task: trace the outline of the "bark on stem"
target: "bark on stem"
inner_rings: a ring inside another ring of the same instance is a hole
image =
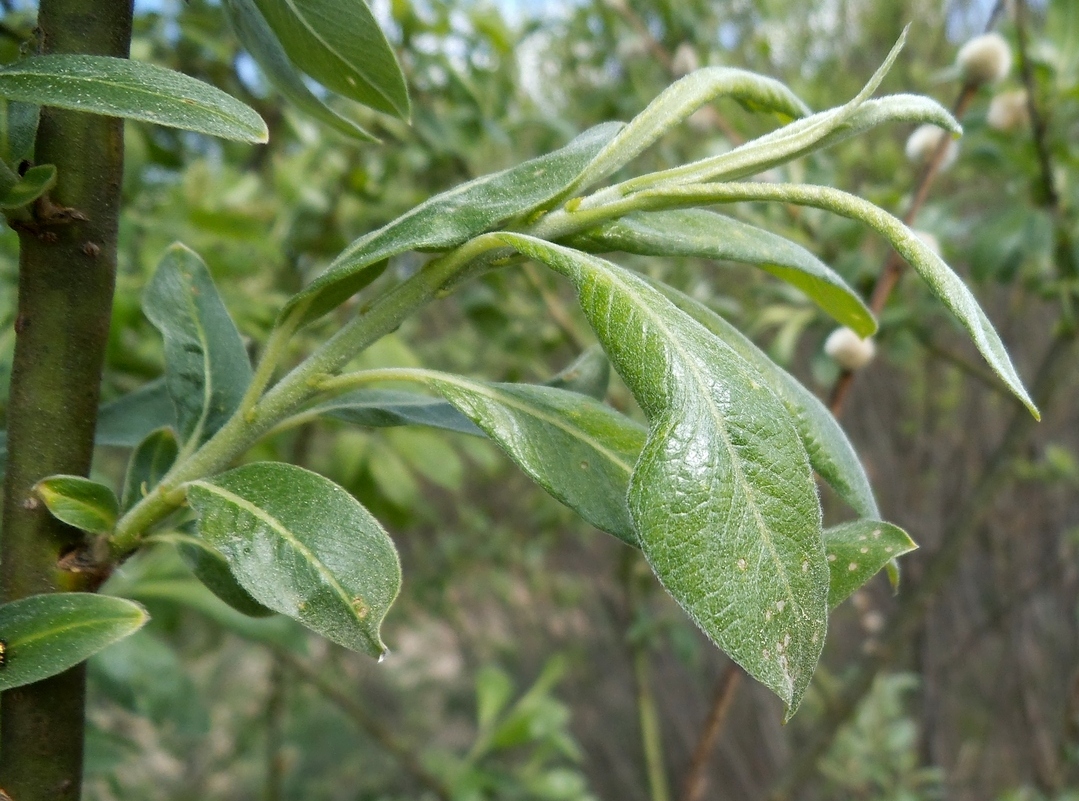
[[[81,533],[56,522],[34,498],[31,487],[42,478],[54,473],[87,474],[91,461],[101,373],[111,314],[123,156],[123,123],[117,119],[43,108],[36,142],[35,162],[55,164],[59,178],[48,202],[36,204],[32,222],[20,226],[20,266],[16,340],[8,414],[9,457],[4,492],[3,536],[0,542],[0,593],[4,602],[37,593],[94,589],[100,577],[60,570],[57,559],[84,543]],[[77,801],[81,792],[85,683],[84,669],[79,667],[51,679],[3,693],[0,703],[0,787],[19,801]],[[41,0],[38,21],[43,53],[82,53],[127,57],[131,32],[132,0]]]

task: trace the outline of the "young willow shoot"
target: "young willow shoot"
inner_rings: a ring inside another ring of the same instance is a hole
[[[421,425],[488,437],[547,492],[595,526],[642,550],[661,584],[714,642],[795,711],[808,687],[824,643],[829,610],[914,543],[902,530],[882,521],[866,475],[841,427],[818,400],[716,313],[676,291],[596,254],[616,252],[731,260],[754,264],[798,288],[838,322],[867,337],[877,324],[861,298],[834,271],[795,243],[705,208],[745,200],[812,206],[861,221],[886,238],[966,327],[983,356],[1012,392],[1037,414],[996,332],[962,281],[900,221],[862,199],[825,187],[743,180],[886,122],[931,123],[959,135],[959,126],[943,108],[927,98],[904,95],[870,99],[902,46],[902,40],[861,93],[841,107],[814,114],[782,83],[741,70],[707,68],[675,82],[629,124],[607,123],[585,132],[560,150],[440,194],[345,249],[321,276],[287,302],[254,368],[200,258],[179,244],[165,254],[145,295],[145,313],[165,337],[165,379],[121,400],[124,443],[135,446],[121,496],[84,479],[52,477],[38,491],[53,513],[95,535],[94,553],[111,565],[149,542],[173,542],[201,559],[196,575],[243,612],[288,615],[338,644],[379,657],[385,651],[380,625],[399,589],[400,567],[392,542],[377,520],[349,494],[323,477],[289,464],[256,463],[228,469],[261,438],[324,415],[368,426]],[[562,380],[546,385],[501,384],[414,367],[343,373],[354,357],[431,302],[485,271],[510,268],[525,258],[547,266],[570,282],[605,354],[647,416],[647,428],[601,402],[605,382]],[[703,105],[724,96],[781,119],[783,127],[722,155],[603,187],[597,186]],[[303,108],[338,129],[361,133],[307,95],[297,68],[320,80],[332,74],[338,53],[298,59],[319,18],[290,20],[291,5],[265,0],[226,0],[239,36]],[[290,372],[278,376],[291,336],[375,281],[392,257],[414,250],[436,253],[418,272],[385,288]],[[357,73],[355,99],[399,116],[407,113],[407,97],[396,83]],[[835,489],[858,517],[850,523],[824,531],[814,472]],[[255,136],[257,127],[235,114],[236,135]],[[29,67],[6,78],[29,86]],[[76,64],[66,68],[91,81],[94,71]]]

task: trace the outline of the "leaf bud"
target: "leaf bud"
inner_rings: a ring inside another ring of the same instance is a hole
[[[1000,33],[992,32],[974,38],[965,43],[957,54],[957,65],[961,75],[968,84],[977,85],[997,82],[1007,76],[1011,68],[1012,60],[1011,48]]]
[[[1023,126],[1028,122],[1029,116],[1027,101],[1027,93],[1024,88],[996,94],[990,103],[987,115],[987,123],[989,127],[1002,132],[1011,132]]]
[[[875,354],[875,346],[872,338],[861,339],[851,328],[841,327],[834,330],[825,341],[824,348],[825,353],[846,370],[856,371],[867,365],[873,358]]]
[[[924,165],[931,159],[939,144],[942,137],[947,137],[947,142],[944,155],[938,169],[944,170],[951,166],[958,157],[958,145],[949,132],[935,125],[927,124],[918,127],[911,134],[907,141],[905,150],[908,160],[917,165]]]

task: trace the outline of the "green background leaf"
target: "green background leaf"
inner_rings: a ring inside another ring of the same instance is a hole
[[[102,56],[56,54],[31,57],[0,68],[0,96],[17,101],[143,121],[235,140],[257,143],[267,142],[267,126],[255,111],[238,100],[208,84],[177,72],[153,65],[125,59]]]
[[[175,461],[180,450],[175,435],[171,429],[163,428],[151,432],[132,452],[126,471],[121,499],[121,507],[125,512],[148,494],[161,480]]]
[[[0,690],[6,690],[41,680],[60,673],[81,662],[115,642],[137,631],[149,618],[141,606],[125,599],[87,593],[54,593],[27,597],[0,606],[0,636],[5,642],[5,664],[0,669]]]
[[[304,469],[281,463],[255,463],[188,485],[188,501],[198,516],[198,533],[224,556],[238,582],[253,598],[268,608],[293,618],[340,645],[377,657],[386,651],[378,629],[399,588],[401,575],[396,549],[376,519],[346,491],[329,480]]]
[[[251,367],[240,336],[217,292],[207,268],[197,254],[179,243],[169,248],[159,265],[144,295],[143,305],[146,315],[162,334],[165,342],[166,385],[175,407],[177,424],[182,442],[193,441],[197,444],[206,440],[229,418],[238,406],[251,379]]]

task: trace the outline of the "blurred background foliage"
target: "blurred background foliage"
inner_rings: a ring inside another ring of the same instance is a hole
[[[167,544],[129,561],[105,588],[148,605],[154,622],[92,661],[87,799],[192,799],[650,799],[678,798],[718,680],[730,666],[640,569],[636,554],[589,527],[534,487],[486,441],[412,428],[365,430],[340,423],[300,427],[265,442],[251,458],[287,460],[316,469],[349,489],[387,525],[401,551],[406,584],[384,630],[393,654],[381,665],[341,650],[278,618],[246,619],[207,593]],[[208,80],[255,106],[271,125],[271,143],[258,149],[128,122],[120,267],[104,392],[114,398],[161,374],[161,345],[140,310],[141,291],[165,246],[179,239],[202,254],[253,353],[285,301],[349,242],[447,187],[553,149],[596,121],[630,118],[673,79],[701,64],[732,65],[780,77],[817,109],[852,97],[911,20],[910,42],[883,89],[928,93],[948,106],[960,89],[953,63],[957,46],[991,26],[1016,43],[1015,9],[983,0],[546,0],[377,0],[372,4],[400,55],[414,101],[411,128],[355,107],[347,110],[384,141],[367,147],[320,129],[281,103],[231,36],[220,7],[210,0],[138,2],[133,55]],[[880,577],[836,611],[818,678],[801,714],[783,728],[779,701],[747,681],[737,690],[705,767],[706,798],[763,799],[814,737],[833,730],[815,780],[799,783],[798,797],[840,799],[1079,799],[1079,711],[1077,603],[1079,528],[1079,411],[1076,363],[1056,375],[1056,393],[1041,425],[1001,457],[993,455],[1015,405],[979,364],[953,320],[917,281],[904,281],[883,313],[877,360],[859,376],[842,419],[874,480],[884,515],[907,529],[923,548],[905,561],[904,589],[896,600]],[[1056,199],[1049,193],[1025,113],[1011,127],[989,124],[993,95],[1023,88],[1020,70],[976,95],[965,116],[959,160],[938,182],[916,221],[975,290],[1029,380],[1053,336],[1074,329],[1079,257],[1079,5],[1072,0],[1031,1],[1026,18],[1029,62]],[[592,343],[567,285],[528,266],[489,275],[414,319],[361,357],[366,366],[424,365],[509,381],[545,381]],[[823,397],[839,372],[821,348],[833,324],[798,292],[742,265],[638,258],[632,265],[682,287],[731,319]],[[905,128],[884,128],[765,177],[836,185],[901,214],[919,172],[904,156]],[[975,491],[983,507],[976,530],[901,648],[845,725],[836,727],[831,702],[885,632],[902,598],[924,579]],[[807,246],[868,295],[886,255],[884,243],[852,222],[815,211],[744,204],[737,213]],[[633,170],[660,168],[728,149],[776,123],[721,102],[644,154]],[[8,229],[0,237],[0,382],[6,387],[12,349],[17,240]],[[12,61],[31,36],[33,10],[5,1],[0,61]],[[363,296],[297,338],[297,355],[363,304]],[[94,470],[115,481],[123,454],[101,449]],[[984,492],[982,476],[1002,458],[1002,479]],[[399,276],[422,263],[413,253],[390,264]],[[629,394],[615,383],[609,401],[632,410]],[[830,523],[844,514],[835,498],[825,498]]]

